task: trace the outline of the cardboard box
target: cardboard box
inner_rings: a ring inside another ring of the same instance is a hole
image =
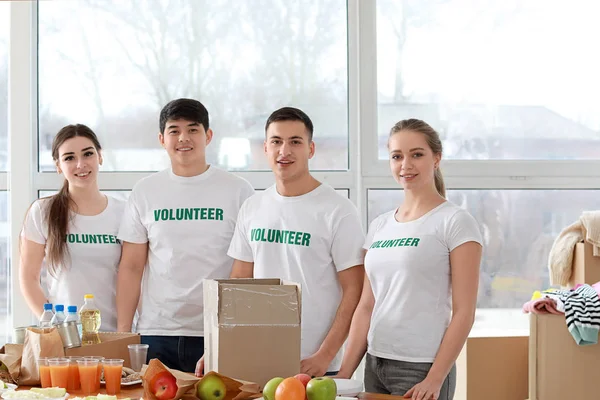
[[[565,317],[561,315],[537,314],[531,314],[530,321],[529,366],[529,400],[555,400],[596,398],[600,397],[600,381],[599,377],[600,365],[600,345],[579,346],[575,342],[566,325]]]
[[[573,287],[578,284],[594,284],[600,281],[600,256],[593,256],[593,245],[588,242],[582,242],[577,244],[576,244],[573,255],[572,274],[569,283],[569,287]]]
[[[301,323],[301,294],[299,285],[275,279],[232,279],[230,280],[204,280],[204,308],[205,372],[214,371],[233,378],[254,382],[262,387],[272,378],[277,376],[286,377],[292,376],[300,372]]]
[[[140,344],[140,335],[136,333],[127,333],[99,332],[101,343],[93,345],[88,345],[69,349],[65,349],[65,356],[101,356],[107,358],[123,359],[125,367],[131,367],[128,346],[130,344]]]
[[[455,399],[460,400],[524,400],[528,394],[528,336],[513,336],[511,337],[469,337],[456,362],[457,370],[457,379]]]

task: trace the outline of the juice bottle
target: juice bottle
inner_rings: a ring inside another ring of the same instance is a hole
[[[80,319],[82,326],[82,345],[87,345],[100,343],[98,332],[101,324],[101,318],[100,311],[95,304],[93,294],[86,294],[84,297],[84,303],[79,312]]]

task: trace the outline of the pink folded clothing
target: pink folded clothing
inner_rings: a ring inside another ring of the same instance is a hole
[[[528,302],[523,305],[523,312],[527,313],[546,314],[555,314],[560,315],[565,314],[557,309],[556,301],[553,299],[545,297],[534,300]]]

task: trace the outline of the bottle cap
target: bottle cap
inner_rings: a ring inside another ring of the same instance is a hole
[[[67,307],[68,312],[71,313],[76,313],[77,311],[77,306],[71,305]]]
[[[94,295],[92,294],[86,294],[84,297],[84,299],[93,299],[94,297]]]
[[[55,308],[56,311],[59,312],[64,312],[64,305],[56,305]]]
[[[53,306],[52,303],[45,303],[44,305],[44,309],[45,311],[48,310],[52,311]]]

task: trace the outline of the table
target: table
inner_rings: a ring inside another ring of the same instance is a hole
[[[143,388],[141,384],[130,386],[122,386],[120,395],[117,397],[122,398],[126,398],[128,397],[134,400],[140,399],[143,395]],[[366,393],[362,393],[357,397],[362,400],[395,400],[402,399],[402,397],[398,396],[385,395],[381,394]],[[74,397],[85,397],[84,395],[75,391],[74,393],[69,393]],[[20,386],[17,390],[27,390],[31,387],[24,386]],[[100,393],[105,393],[105,389],[103,385],[100,390]]]

